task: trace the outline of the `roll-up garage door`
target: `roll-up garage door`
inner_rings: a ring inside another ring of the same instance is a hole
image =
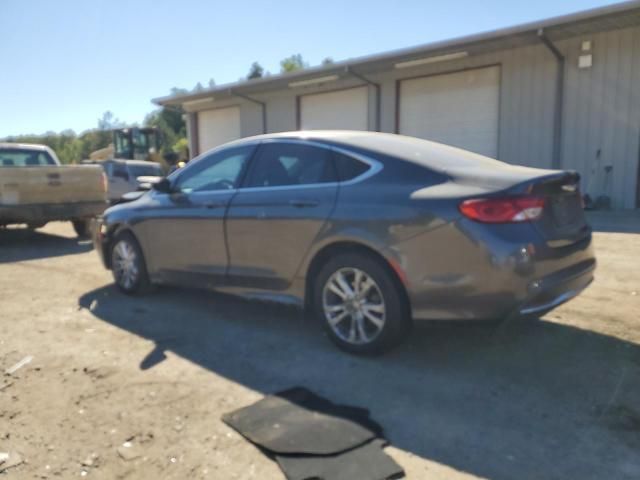
[[[198,112],[198,139],[199,153],[203,153],[208,150],[226,142],[240,138],[240,113],[238,107],[228,107],[209,110],[205,110]]]
[[[447,74],[443,74],[400,81],[399,122],[399,133],[444,143],[496,158],[498,150],[500,67],[496,66]]]
[[[313,129],[335,129],[368,130],[368,89],[366,86],[325,93],[300,96],[300,126],[302,130]]]

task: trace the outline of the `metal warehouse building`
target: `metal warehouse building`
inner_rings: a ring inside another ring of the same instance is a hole
[[[538,167],[574,169],[582,174],[583,188],[591,197],[610,196],[612,208],[639,208],[640,114],[640,1],[633,1],[510,28],[347,61],[291,73],[225,85],[187,95],[155,99],[156,104],[180,106],[187,112],[190,148],[193,156],[232,139],[263,133],[303,129],[358,129],[406,134],[453,145],[509,162]]]

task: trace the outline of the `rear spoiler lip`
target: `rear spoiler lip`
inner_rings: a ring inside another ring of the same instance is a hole
[[[421,188],[411,193],[410,197],[415,200],[438,199],[448,199],[455,198],[461,200],[488,198],[503,196],[517,196],[531,194],[530,188],[534,185],[542,185],[564,179],[570,184],[576,185],[576,191],[580,176],[576,171],[568,170],[541,170],[542,174],[508,185],[497,185],[490,182],[481,183],[472,178],[454,178],[450,177],[444,182]]]
[[[509,186],[502,188],[497,188],[493,189],[481,197],[486,198],[508,195],[535,195],[534,187],[541,186],[563,180],[567,182],[565,184],[574,186],[569,193],[576,192],[579,188],[579,184],[580,176],[578,172],[571,170],[559,170],[552,173],[546,173],[539,176],[535,176]]]
[[[578,191],[579,187],[580,175],[576,170],[562,170],[551,174],[548,174],[526,180],[504,190],[503,192],[522,194],[535,194],[535,187],[557,182],[560,181],[564,181],[566,186],[570,186],[569,189],[566,189],[567,193],[572,193]]]

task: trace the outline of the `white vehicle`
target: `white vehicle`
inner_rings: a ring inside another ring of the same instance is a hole
[[[108,189],[107,197],[110,203],[115,203],[119,201],[124,194],[144,188],[143,183],[152,183],[165,175],[160,164],[154,162],[141,160],[121,160],[117,159],[99,162],[102,166],[107,177]]]

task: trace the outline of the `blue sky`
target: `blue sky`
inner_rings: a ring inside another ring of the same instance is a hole
[[[141,122],[146,114],[154,108],[149,99],[167,94],[173,86],[191,88],[199,81],[206,84],[211,77],[219,84],[235,81],[246,74],[252,61],[259,61],[269,72],[278,73],[280,59],[299,52],[310,64],[315,65],[328,55],[336,61],[494,29],[614,3],[601,0],[539,0],[535,2],[518,2],[511,0],[451,0],[447,1],[403,0],[242,1],[184,0],[0,0],[0,57],[4,66],[0,80],[0,136],[55,131],[71,128],[78,132],[96,126],[98,118],[108,109],[125,122]]]

